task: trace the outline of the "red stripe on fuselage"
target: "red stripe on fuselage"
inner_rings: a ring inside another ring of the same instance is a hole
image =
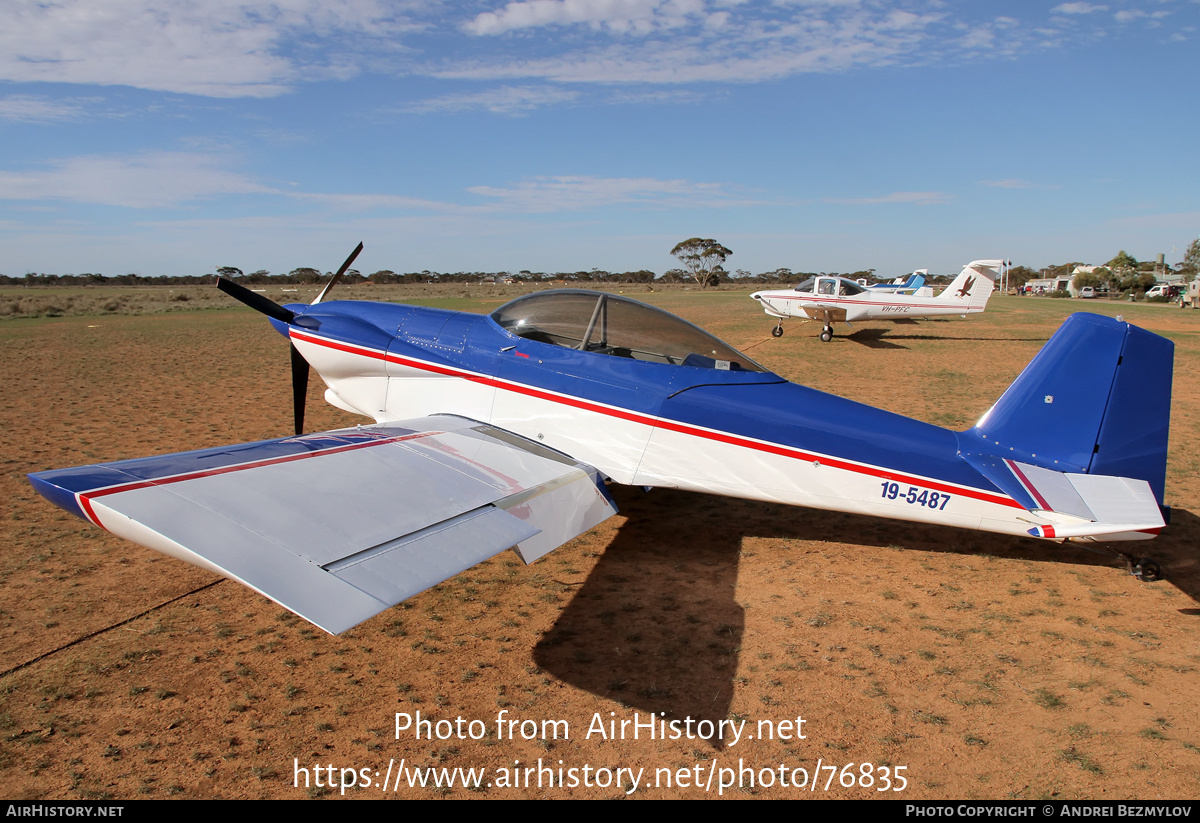
[[[800,460],[819,461],[822,465],[888,480],[899,481],[950,494],[959,494],[986,502],[1021,509],[1025,507],[1010,498],[980,490],[908,475],[884,468],[855,463],[821,454],[805,452],[793,447],[763,441],[639,413],[480,374],[332,340],[292,329],[292,336],[302,341],[353,354],[447,376],[459,377],[472,382],[629,421],[745,448]]]
[[[858,305],[874,307],[914,308],[929,309],[952,307],[953,303],[944,302],[924,303],[891,302],[876,300],[858,300],[842,298],[827,295],[814,297],[785,295],[765,297],[769,300],[776,299],[816,303],[831,303],[839,305]],[[824,308],[818,304],[817,308]]]

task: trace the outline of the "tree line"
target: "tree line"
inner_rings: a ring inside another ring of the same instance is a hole
[[[684,266],[671,269],[661,276],[649,270],[613,272],[597,269],[550,273],[525,270],[517,272],[460,271],[449,273],[426,270],[402,273],[386,269],[367,274],[350,268],[342,281],[351,284],[368,282],[381,285],[436,283],[462,284],[475,283],[538,283],[561,282],[567,285],[593,283],[633,284],[657,282],[670,283],[695,282],[705,287],[728,283],[784,285],[800,282],[814,276],[842,276],[855,280],[864,279],[872,283],[900,275],[877,276],[875,268],[848,272],[798,271],[785,267],[755,274],[745,270],[725,271],[723,264],[733,252],[713,239],[691,238],[676,245],[671,252]],[[134,273],[111,276],[98,273],[64,274],[26,273],[22,278],[0,274],[0,285],[39,286],[87,286],[110,285],[147,286],[202,286],[215,284],[218,277],[225,277],[246,286],[309,285],[324,281],[330,274],[311,267],[299,267],[284,274],[272,274],[265,269],[247,273],[233,266],[222,266],[207,274],[147,276]],[[1138,261],[1123,250],[1101,267],[1075,275],[1076,285],[1141,290],[1151,287],[1160,268],[1154,261]],[[1083,263],[1071,262],[1034,269],[1019,265],[1009,269],[1009,286],[1015,288],[1033,280],[1069,277]],[[1180,263],[1173,267],[1173,272],[1190,277],[1200,275],[1200,238],[1192,242]],[[952,274],[927,277],[929,283],[948,282]]]
[[[699,282],[690,271],[675,267],[662,275],[650,270],[615,272],[598,269],[563,272],[536,272],[525,270],[517,272],[440,272],[427,270],[403,273],[385,269],[366,274],[350,268],[343,277],[343,284],[373,283],[379,285],[437,283],[461,284],[474,283],[540,283],[561,282],[567,285],[591,283],[631,284],[656,282],[667,283]],[[310,268],[299,268],[283,274],[273,274],[265,269],[247,273],[233,267],[219,267],[216,272],[202,275],[174,275],[152,276],[129,274],[110,276],[97,273],[69,274],[64,275],[32,273],[19,277],[0,275],[0,285],[19,286],[173,286],[180,287],[214,285],[218,277],[225,277],[246,286],[309,285],[325,281],[332,273]],[[800,281],[810,276],[828,272],[794,272],[786,267],[755,275],[742,270],[731,273],[720,271],[707,273],[706,285],[728,282],[763,283],[774,284]],[[841,274],[855,279],[873,275],[872,269]]]

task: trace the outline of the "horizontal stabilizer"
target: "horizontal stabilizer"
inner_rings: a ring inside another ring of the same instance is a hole
[[[964,459],[1007,494],[1044,522],[1027,531],[1033,536],[1054,539],[1138,539],[1152,536],[1166,524],[1150,483],[1139,479],[1056,471],[1008,459],[963,455]]]
[[[35,488],[54,503],[118,535],[211,570],[249,586],[329,632],[340,633],[399,602],[513,546],[528,563],[616,513],[596,470],[513,434],[456,416],[433,417],[29,475]]]

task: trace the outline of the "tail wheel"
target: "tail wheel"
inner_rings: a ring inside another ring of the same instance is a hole
[[[1163,579],[1161,566],[1156,562],[1148,558],[1136,558],[1130,565],[1130,572],[1142,582],[1153,582]]]

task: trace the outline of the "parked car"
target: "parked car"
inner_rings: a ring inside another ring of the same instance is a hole
[[[1173,301],[1179,297],[1185,289],[1185,286],[1178,284],[1157,284],[1147,291],[1144,295],[1148,298],[1157,297],[1162,297]]]
[[[1096,294],[1094,287],[1087,286],[1080,289],[1078,297],[1082,298],[1095,298]]]

